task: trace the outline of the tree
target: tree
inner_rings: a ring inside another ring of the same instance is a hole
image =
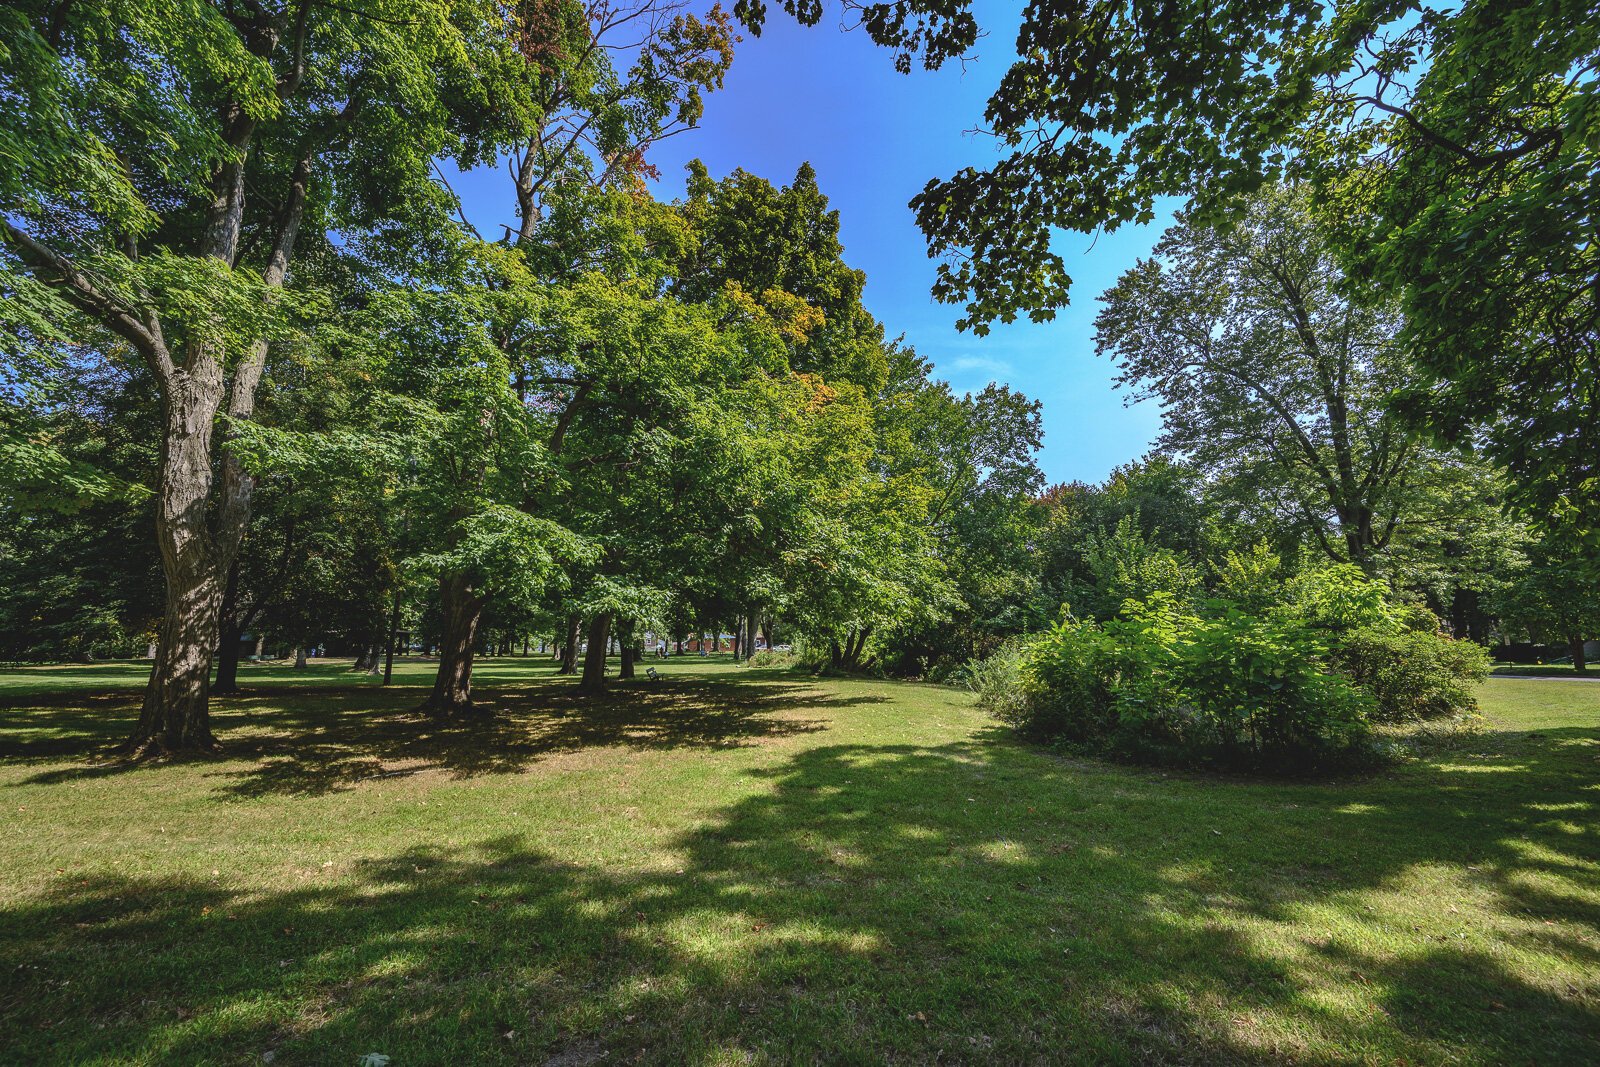
[[[1566,644],[1576,672],[1586,671],[1585,640],[1600,635],[1600,589],[1592,580],[1593,562],[1582,555],[1581,543],[1575,538],[1564,540],[1548,535],[1530,548],[1528,564],[1512,574],[1493,602],[1506,625],[1541,640]]]
[[[26,3],[0,13],[6,105],[0,131],[3,284],[20,296],[12,302],[93,343],[115,360],[139,365],[162,406],[155,524],[167,587],[158,652],[130,750],[213,749],[208,713],[209,675],[226,581],[248,521],[254,480],[228,448],[227,429],[251,419],[269,348],[282,332],[292,262],[307,252],[332,254],[323,234],[335,226],[366,227],[391,214],[390,206],[431,202],[430,161],[449,146],[445,83],[470,91],[473,47],[486,41],[457,27],[480,13],[471,3],[374,1],[357,7],[310,0],[237,4],[186,1],[152,5]]]
[[[811,164],[802,164],[791,185],[778,189],[765,179],[740,170],[716,182],[698,159],[688,165],[687,200],[679,207],[694,236],[672,282],[672,291],[685,300],[701,303],[720,297],[745,310],[765,316],[787,342],[789,367],[794,371],[819,375],[829,382],[853,382],[871,391],[884,381],[883,329],[860,303],[866,276],[845,264],[839,234],[840,218],[819,189]]]
[[[1190,197],[1195,221],[1214,222],[1266,183],[1298,174],[1314,183],[1337,226],[1332,246],[1354,276],[1395,301],[1402,344],[1418,373],[1401,406],[1413,422],[1452,442],[1478,441],[1513,477],[1509,490],[1533,517],[1567,513],[1595,556],[1600,531],[1600,244],[1592,238],[1596,204],[1593,147],[1600,125],[1600,23],[1582,0],[1471,0],[1458,4],[1215,0],[1154,4],[1109,0],[1045,0],[1027,7],[1014,45],[1017,57],[988,103],[984,119],[1003,149],[998,162],[931,181],[912,201],[932,254],[943,259],[933,293],[967,309],[961,324],[982,334],[993,320],[1048,319],[1066,302],[1071,279],[1050,240],[1056,228],[1089,234],[1152,220],[1160,196]],[[923,42],[933,62],[956,51],[965,2],[914,0],[869,8],[867,31],[884,43]]]
[[[1043,513],[1034,500],[1043,479],[1034,460],[1041,440],[1039,405],[1009,387],[991,384],[976,393],[955,396],[947,384],[932,378],[932,365],[898,342],[887,349],[887,381],[877,404],[879,467],[914,476],[932,490],[927,519],[952,594],[947,613],[928,614],[918,625],[906,624],[881,639],[888,668],[899,673],[922,674],[952,667],[989,652],[1005,638],[1035,628],[1045,620],[1036,614],[1039,575],[1032,549]]]
[[[1394,339],[1400,324],[1391,308],[1355,297],[1297,188],[1271,188],[1258,196],[1237,223],[1209,227],[1188,213],[1161,239],[1152,259],[1141,261],[1102,297],[1104,307],[1096,321],[1097,350],[1119,362],[1118,384],[1136,389],[1136,399],[1158,398],[1163,405],[1162,449],[1184,456],[1202,471],[1301,525],[1330,558],[1375,573],[1379,557],[1403,523],[1425,519],[1411,510],[1418,502],[1417,487],[1442,460],[1384,405],[1388,395],[1404,381],[1407,364]]]
[[[433,457],[451,470],[448,485],[450,543],[481,553],[478,557],[433,553],[427,559],[438,575],[443,608],[441,665],[427,709],[452,716],[471,710],[470,672],[478,624],[497,587],[564,585],[544,564],[593,559],[612,539],[584,541],[550,515],[562,513],[550,503],[568,488],[560,469],[579,420],[596,416],[604,391],[652,384],[639,370],[655,339],[631,327],[575,312],[588,297],[633,317],[661,285],[650,277],[660,258],[650,246],[666,220],[641,187],[649,146],[696,123],[705,93],[718,87],[732,57],[732,24],[717,6],[703,20],[674,3],[642,0],[634,4],[522,6],[498,9],[499,24],[518,52],[508,63],[534,85],[532,107],[489,132],[474,151],[487,159],[507,148],[517,226],[506,226],[503,240],[490,242],[463,220],[455,259],[446,248],[443,284],[461,305],[459,321],[430,315],[430,334],[470,331],[484,373],[475,384],[477,410],[458,395],[450,403],[463,422],[451,440],[466,451]],[[551,546],[521,559],[531,565],[513,582],[518,556],[490,548],[496,537]],[[460,524],[488,509],[499,517],[468,535]],[[502,429],[515,428],[518,444],[508,451]],[[619,70],[613,56],[632,54],[633,66]],[[447,570],[452,559],[464,567],[458,574]]]

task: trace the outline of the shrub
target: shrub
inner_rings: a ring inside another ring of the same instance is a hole
[[[1021,666],[1022,662],[1022,645],[1008,642],[987,658],[970,661],[962,668],[960,682],[976,695],[978,705],[994,714],[1003,721],[1019,726],[1024,718],[1023,709],[1026,702]]]
[[[1387,589],[1356,566],[1349,564],[1335,564],[1301,571],[1287,582],[1285,606],[1280,610],[1291,612],[1314,626],[1335,631],[1360,629],[1396,633],[1404,629],[1407,609],[1391,603]]]
[[[780,651],[769,649],[763,649],[756,652],[748,661],[748,665],[752,667],[771,667],[784,668],[796,666],[799,662],[798,656],[792,651]]]
[[[1170,597],[1156,596],[1145,602],[1129,602],[1126,617],[1101,624],[1068,620],[1026,647],[1023,653],[1019,695],[1008,708],[1008,719],[1032,737],[1080,743],[1115,757],[1282,773],[1343,766],[1371,759],[1369,700],[1345,678],[1322,669],[1327,637],[1300,619],[1245,613],[1229,603],[1211,602],[1202,616],[1179,608]]]
[[[1216,594],[1221,598],[1233,602],[1245,611],[1264,612],[1281,601],[1284,593],[1282,558],[1265,543],[1258,543],[1242,552],[1228,550],[1220,563],[1213,567]]]
[[[1088,534],[1083,549],[1083,561],[1089,581],[1072,584],[1073,602],[1091,617],[1108,618],[1117,615],[1127,600],[1141,601],[1157,594],[1165,594],[1180,602],[1188,601],[1201,592],[1203,581],[1198,569],[1184,556],[1145,537],[1140,531],[1134,516],[1125,516],[1109,534]]]
[[[1377,721],[1398,723],[1465,715],[1478,709],[1473,687],[1487,677],[1491,663],[1487,651],[1471,641],[1455,640],[1434,631],[1414,629],[1397,635],[1364,627],[1344,635],[1330,657],[1332,664],[1375,699]]]

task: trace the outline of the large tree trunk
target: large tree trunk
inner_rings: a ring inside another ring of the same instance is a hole
[[[1570,637],[1568,641],[1574,672],[1579,674],[1586,673],[1587,665],[1584,647],[1584,639],[1580,637]]]
[[[207,505],[213,483],[211,438],[223,392],[222,367],[205,352],[190,353],[196,368],[173,370],[163,397],[164,433],[156,508],[156,530],[166,584],[164,619],[138,725],[124,747],[140,756],[180,750],[214,751],[217,745],[210,729],[208,702],[212,657],[219,639],[219,619],[229,558],[222,559],[207,523]]]
[[[602,613],[595,616],[590,623],[587,649],[584,660],[580,689],[587,693],[597,694],[603,691],[607,651],[611,622],[610,614]]]
[[[581,627],[581,617],[577,614],[570,614],[567,619],[564,642],[561,649],[561,665],[557,674],[570,675],[577,673],[578,644]]]
[[[140,755],[183,750],[214,751],[217,746],[209,725],[209,686],[213,652],[217,646],[226,574],[233,563],[249,519],[253,481],[224,444],[221,455],[222,485],[216,502],[214,528],[207,520],[216,480],[213,470],[213,435],[225,398],[230,419],[250,419],[268,348],[266,340],[255,341],[235,367],[229,389],[223,352],[210,340],[191,344],[181,367],[175,364],[161,339],[150,338],[147,355],[162,387],[163,435],[156,507],[156,530],[166,586],[165,616],[139,722],[124,748]],[[245,197],[244,158],[255,124],[241,113],[231,122],[227,140],[240,154],[215,172],[205,238],[207,254],[229,265],[235,261]],[[263,275],[264,284],[275,289],[283,285],[303,212],[311,165],[309,154],[297,163],[285,201],[280,228]]]
[[[465,716],[472,713],[471,682],[474,648],[485,599],[474,590],[470,580],[464,576],[454,575],[440,580],[440,597],[443,629],[439,650],[440,660],[433,691],[420,708],[432,715],[447,717]]]
[[[295,648],[294,665],[295,669],[306,669],[308,666],[308,661],[306,649],[304,645],[300,645]]]

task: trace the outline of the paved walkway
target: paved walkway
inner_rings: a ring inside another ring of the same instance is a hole
[[[1491,673],[1490,678],[1499,678],[1587,682],[1600,682],[1600,671],[1578,675],[1574,674],[1564,675],[1529,674]]]

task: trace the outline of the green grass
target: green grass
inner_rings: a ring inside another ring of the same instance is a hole
[[[1483,689],[1487,731],[1378,777],[1312,785],[1209,779],[1068,760],[1014,742],[957,692],[935,686],[810,678],[697,661],[667,663],[661,683],[620,686],[602,706],[585,705],[541,664],[485,662],[477,682],[502,713],[483,728],[438,727],[411,714],[429,668],[408,662],[387,692],[328,666],[245,668],[246,695],[217,701],[226,757],[127,769],[90,758],[119,738],[136,706],[140,665],[15,670],[0,681],[0,1061],[11,1063],[353,1063],[370,1051],[413,1064],[853,1062],[1579,1063],[1600,1061],[1599,685],[1492,679]]]

